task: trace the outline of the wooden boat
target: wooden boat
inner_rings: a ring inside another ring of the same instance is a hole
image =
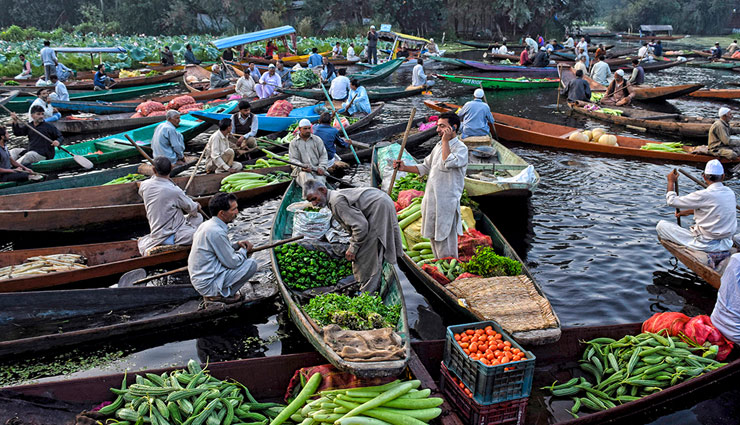
[[[697,98],[710,99],[740,99],[740,89],[703,89],[705,90],[700,90],[690,93],[689,96]]]
[[[438,62],[456,67],[464,68],[468,66],[460,61],[459,59],[449,57],[439,56],[429,56],[428,59],[433,61]]]
[[[481,85],[485,89],[531,89],[556,87],[560,84],[560,80],[556,78],[533,79],[521,78],[502,78],[488,77],[466,76],[461,76],[441,74],[435,74],[439,77],[450,82],[477,87]]]
[[[687,67],[688,66],[711,69],[731,69],[740,67],[740,63],[736,62],[702,62],[692,61],[687,63]]]
[[[708,51],[692,50],[691,52],[695,54],[697,56],[706,58],[710,58],[712,57],[712,53]],[[722,58],[723,60],[734,61],[740,61],[740,58],[734,58],[730,55],[723,55]]]
[[[705,163],[710,160],[718,158],[709,155],[691,154],[688,146],[684,146],[685,153],[679,153],[645,150],[639,148],[647,143],[662,143],[657,141],[621,136],[617,136],[618,146],[610,146],[593,143],[569,140],[568,136],[579,129],[496,113],[494,113],[496,132],[501,139],[509,141],[552,148],[594,153],[627,158],[635,158],[692,163]],[[441,112],[455,111],[461,106],[447,103],[427,100],[423,103],[431,109]],[[719,159],[724,163],[738,163],[740,159],[731,160]]]
[[[488,52],[483,54],[484,61],[485,60],[491,61],[496,60],[508,60],[515,63],[520,60],[520,56],[515,54],[510,54],[490,53]]]
[[[398,86],[399,87],[377,88],[366,88],[369,100],[372,102],[379,101],[387,101],[414,96],[420,94],[424,90],[421,88],[407,89],[406,87]],[[290,95],[298,96],[311,99],[320,100],[325,100],[326,98],[323,89],[278,89],[278,91]]]
[[[213,93],[214,97],[217,93],[219,98],[224,97],[235,93],[235,85],[230,85],[225,87],[213,89],[210,88],[210,80],[211,72],[197,65],[191,65],[186,66],[184,73],[183,82],[186,88],[192,93],[196,93],[208,90],[217,90]]]
[[[672,60],[657,60],[654,62],[643,62],[639,65],[643,67],[645,72],[653,72],[669,68],[683,64],[690,63],[686,61]],[[633,68],[630,66],[623,66],[618,69],[631,72]]]
[[[588,108],[589,105],[596,106],[587,102],[578,101],[568,104],[572,111],[590,118],[623,126],[639,131],[643,131],[677,137],[685,137],[706,140],[709,130],[714,121],[713,119],[677,114],[667,114],[627,107],[610,106],[609,109],[623,111],[622,115],[612,115]],[[740,135],[740,123],[733,123],[732,132]]]
[[[459,59],[460,62],[471,68],[492,72],[506,72],[520,74],[531,74],[544,75],[548,76],[557,74],[557,69],[554,67],[537,67],[513,65],[505,65],[489,64],[477,61]]]
[[[70,100],[83,101],[89,101],[104,100],[108,101],[129,99],[134,98],[162,90],[174,88],[178,83],[160,83],[151,85],[123,88],[115,88],[106,90],[70,93]],[[8,103],[8,109],[15,112],[27,112],[35,98],[37,97],[18,97]]]
[[[7,195],[0,197],[0,230],[22,232],[52,232],[96,228],[104,228],[114,225],[137,225],[146,224],[146,211],[142,200],[138,193],[138,183],[126,183],[124,184],[66,189],[22,194]],[[225,174],[195,175],[188,192],[203,208],[207,207],[210,199],[218,193]],[[257,188],[233,193],[240,201],[245,202],[264,195],[279,193],[286,187],[288,183],[276,183]],[[265,174],[276,171],[289,171],[288,166],[253,170],[254,173]],[[173,182],[183,189],[190,176],[173,178]]]
[[[272,58],[267,58],[259,56],[251,56],[251,55],[239,61],[226,61],[226,63],[235,67],[246,68],[251,63],[263,65],[275,64],[277,61]],[[344,58],[334,58],[330,57],[331,51],[318,53],[322,56],[327,57],[329,62],[336,66],[349,66],[357,64],[360,60],[358,57],[356,60],[351,60]],[[298,64],[305,67],[310,56],[311,55],[301,55],[297,56],[287,56],[280,58],[286,66],[294,66]]]
[[[466,181],[465,186],[469,196],[481,200],[477,198],[508,197],[530,197],[540,181],[540,177],[536,170],[532,170],[534,179],[527,182],[498,182],[489,177],[484,179],[483,177],[502,173],[508,178],[513,178],[531,165],[497,141],[493,139],[491,145],[493,157],[489,158],[480,158],[477,151],[484,151],[487,155],[485,148],[476,148],[470,147]]]
[[[456,42],[460,44],[472,47],[481,48],[489,48],[493,46],[498,46],[500,43],[496,41],[491,41],[489,42],[485,41],[463,40],[457,40]]]
[[[626,33],[621,33],[616,35],[624,40],[677,40],[682,39],[686,37],[686,35],[645,35]]]
[[[172,71],[152,76],[145,76],[121,78],[115,79],[115,88],[121,88],[134,87],[154,84],[171,81],[183,75],[185,71]],[[65,82],[65,86],[70,90],[94,90],[94,83],[92,79],[87,80],[77,80]],[[35,83],[29,83],[28,86],[34,86]]]
[[[710,284],[714,288],[719,290],[721,283],[721,274],[716,270],[708,265],[692,253],[692,250],[688,249],[673,242],[658,238],[660,243],[675,257],[684,265],[695,273],[706,282]]]
[[[73,115],[65,117],[52,123],[58,129],[65,135],[122,131],[140,127],[163,121],[166,116],[153,116],[136,118],[132,118],[132,112],[127,112],[120,114],[100,115],[86,116],[78,118]]]
[[[336,367],[360,377],[396,376],[404,370],[410,357],[410,340],[405,302],[401,285],[393,265],[384,262],[382,269],[381,283],[378,294],[383,300],[385,304],[398,305],[402,306],[400,318],[394,330],[405,343],[405,358],[400,360],[369,362],[347,361],[324,342],[323,331],[301,308],[297,295],[283,282],[277,260],[275,251],[271,249],[272,268],[282,297],[285,303],[291,318],[299,330],[314,347],[320,353]],[[293,181],[287,190],[275,217],[271,232],[271,241],[283,239],[291,236],[290,232],[293,214],[286,210],[289,205],[302,200],[301,188]]]
[[[642,85],[637,86],[633,86],[635,94],[634,99],[645,102],[652,102],[663,101],[680,97],[696,91],[702,88],[704,84],[686,84],[688,85],[666,86],[660,86],[654,87]],[[575,76],[574,72],[571,68],[559,66],[558,70],[563,87],[567,85]],[[607,87],[595,81],[587,75],[582,78],[587,81],[592,91],[601,92],[605,92]]]
[[[424,287],[439,301],[455,313],[456,317],[462,321],[472,321],[494,320],[482,316],[467,307],[465,301],[461,300],[448,289],[425,272],[405,252],[402,258],[404,264]],[[539,285],[529,271],[526,265],[487,216],[479,211],[475,211],[476,229],[486,235],[491,237],[494,249],[497,253],[519,262],[522,266],[522,274],[528,277],[532,282],[539,295],[546,298]],[[526,345],[557,341],[561,336],[560,322],[554,311],[552,313],[557,323],[557,327],[524,332],[516,332],[511,335],[519,342]],[[381,187],[382,179],[378,165],[377,149],[374,149],[371,165],[371,186],[376,187]]]
[[[74,270],[0,280],[0,293],[4,293],[45,289],[74,284],[80,286],[100,283],[95,280],[115,277],[133,269],[147,267],[158,267],[187,259],[189,249],[185,249],[160,253],[144,257],[140,255],[136,240],[34,249],[18,250],[0,252],[0,267],[4,267],[22,263],[28,258],[38,256],[60,254],[74,254],[81,255],[86,258],[88,267]],[[111,282],[103,282],[107,286]]]
[[[138,156],[138,152],[128,141],[125,137],[127,134],[140,145],[148,145],[158,124],[150,124],[150,125],[136,129],[93,140],[65,146],[73,154],[83,155],[95,164],[102,164],[107,162],[121,160]],[[44,160],[33,164],[31,168],[35,171],[45,173],[77,168],[79,166],[70,155],[56,148],[54,159]],[[190,114],[184,114],[176,131],[181,133],[186,141],[190,140],[207,129],[210,124],[199,121]],[[205,112],[230,112],[237,106],[237,102],[232,101],[222,105],[210,108]]]
[[[63,189],[79,187],[97,186],[138,171],[139,165],[127,165],[122,167],[105,170],[100,170],[61,178],[48,180],[40,182],[6,182],[0,183],[0,196],[5,195]]]
[[[605,56],[607,58],[616,58],[621,56],[625,56],[634,55],[637,53],[637,49],[633,48],[614,48],[606,51]]]
[[[51,105],[60,111],[65,112],[75,111],[79,112],[90,113],[101,115],[108,114],[134,113],[139,102],[133,102],[119,103],[99,101],[77,101],[72,100],[68,101],[52,101]]]
[[[379,81],[386,78],[398,69],[403,63],[403,59],[393,59],[372,67],[362,72],[348,75],[348,78],[353,79],[357,79],[361,84],[366,84]]]
[[[130,336],[141,337],[188,324],[206,321],[214,321],[221,317],[241,312],[245,309],[269,301],[277,295],[277,287],[271,282],[251,284],[255,295],[234,304],[213,303],[205,308],[201,307],[202,297],[190,284],[182,285],[150,286],[115,288],[54,290],[38,292],[0,293],[0,358],[5,358],[109,340],[113,338],[120,339]]]
[[[699,57],[700,55],[694,52],[696,52],[697,51],[689,50],[673,50],[669,51],[664,51],[662,56],[666,58],[676,58],[680,56],[688,58],[691,57]]]
[[[556,50],[552,52],[552,56],[558,56],[553,59],[562,63],[560,58],[564,59],[569,62],[575,61],[575,54],[571,52],[567,52],[562,50]],[[628,57],[624,58],[608,58],[603,61],[612,67],[629,64],[632,62],[632,58]],[[593,61],[593,57],[590,57],[590,60]]]

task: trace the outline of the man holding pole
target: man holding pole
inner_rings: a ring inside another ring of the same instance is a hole
[[[268,67],[268,72],[262,74],[260,78],[259,82],[255,88],[255,90],[259,98],[262,99],[272,96],[275,93],[276,89],[282,87],[282,82],[280,76],[276,74],[276,69],[274,64],[270,64]]]
[[[415,165],[405,165],[403,160],[395,160],[393,166],[400,171],[429,175],[422,205],[422,236],[430,239],[434,258],[458,257],[457,235],[463,235],[460,201],[464,187],[464,182],[468,161],[468,148],[457,137],[460,125],[460,118],[451,111],[440,115],[437,125],[437,132],[441,139],[422,163]]]
[[[290,142],[289,151],[289,161],[304,165],[304,167],[292,166],[293,170],[291,174],[296,180],[297,183],[302,187],[307,180],[313,179],[325,182],[328,165],[327,154],[324,143],[321,138],[311,133],[311,122],[307,119],[303,119],[298,123],[299,135]]]
[[[38,105],[32,107],[30,111],[31,120],[26,126],[22,123],[15,113],[10,114],[13,122],[12,126],[14,135],[19,136],[28,136],[29,143],[27,149],[21,148],[16,148],[9,150],[13,159],[22,165],[27,167],[39,161],[53,159],[55,156],[55,147],[60,146],[63,139],[60,131],[53,125],[45,121],[44,108]],[[30,130],[28,126],[32,126],[37,132]]]
[[[489,105],[482,100],[485,94],[483,89],[479,88],[474,90],[474,100],[467,102],[457,114],[462,120],[462,126],[461,137],[463,141],[467,138],[474,137],[476,142],[479,142],[478,138],[484,138],[490,143],[489,137],[491,132],[491,126],[493,126],[495,121],[492,115]]]
[[[340,137],[339,130],[331,126],[332,114],[328,112],[323,112],[320,117],[318,124],[313,127],[313,134],[322,139],[326,150],[328,163],[327,164],[329,173],[335,168],[347,168],[348,164],[342,161],[336,154],[336,145],[347,148],[352,145],[351,140]]]

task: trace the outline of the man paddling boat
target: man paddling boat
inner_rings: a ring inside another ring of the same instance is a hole
[[[630,104],[635,94],[633,87],[628,83],[624,77],[624,71],[620,69],[614,73],[614,78],[609,85],[604,96],[601,100],[600,103],[607,105],[625,106]]]
[[[340,131],[331,125],[332,114],[328,112],[323,112],[320,117],[318,124],[313,127],[313,134],[322,139],[327,153],[328,167],[327,171],[331,172],[336,168],[347,168],[348,164],[342,161],[336,154],[336,147],[341,146],[347,148],[352,144],[351,140],[340,137]]]
[[[55,147],[59,146],[63,139],[60,131],[53,125],[45,121],[45,114],[44,109],[40,106],[33,106],[30,111],[31,121],[24,125],[13,111],[10,115],[13,122],[12,127],[15,136],[28,136],[29,143],[27,149],[21,148],[15,148],[10,150],[11,157],[22,165],[27,167],[39,161],[53,159],[55,156]],[[33,126],[39,133],[30,130],[27,126]]]
[[[474,91],[474,100],[467,102],[461,109],[458,114],[462,121],[462,126],[461,137],[464,142],[466,138],[474,137],[490,137],[490,127],[493,126],[495,121],[492,115],[489,105],[483,101],[484,93],[485,92],[479,88]]]
[[[725,106],[719,109],[719,119],[714,122],[710,128],[708,135],[708,150],[710,154],[719,157],[732,160],[737,158],[740,153],[740,141],[731,139],[730,122],[733,116],[731,110]]]
[[[732,238],[737,229],[736,196],[731,189],[723,185],[724,175],[724,169],[719,160],[714,159],[707,162],[703,176],[708,188],[679,197],[675,191],[675,184],[678,178],[678,173],[674,170],[666,176],[668,180],[666,198],[667,205],[681,210],[676,213],[676,217],[694,215],[695,224],[688,230],[674,223],[664,220],[658,222],[656,230],[660,239],[667,240],[691,249],[707,253],[707,264],[717,264],[728,256],[733,244]]]
[[[220,173],[233,171],[234,172],[240,171],[242,167],[241,163],[234,161],[236,154],[235,150],[230,147],[229,138],[232,127],[232,120],[229,118],[223,118],[219,123],[219,129],[212,134],[207,143],[204,155],[206,158],[206,173],[212,173],[216,172]]]
[[[321,138],[311,133],[311,122],[305,118],[299,121],[299,135],[290,143],[289,150],[289,161],[304,165],[304,167],[300,167],[292,166],[293,170],[291,175],[296,179],[297,184],[303,187],[306,181],[310,179],[316,179],[325,182],[328,165],[327,154],[324,143]]]
[[[371,107],[367,91],[358,80],[353,78],[350,82],[350,91],[348,95],[348,100],[342,103],[342,108],[347,109],[346,113],[351,116],[364,116],[371,113]]]
[[[173,166],[166,157],[154,157],[154,168],[155,175],[141,184],[138,192],[143,200],[151,233],[139,239],[138,244],[139,250],[142,256],[148,255],[153,248],[162,245],[191,245],[194,233],[203,220],[199,213],[198,204],[187,196],[185,192],[169,178]]]
[[[257,262],[249,258],[253,247],[249,241],[243,240],[232,244],[228,237],[228,224],[232,222],[238,214],[237,198],[231,193],[219,193],[209,201],[209,210],[212,218],[203,223],[195,233],[191,250],[188,259],[188,270],[191,282],[196,290],[203,296],[206,301],[232,303],[240,301],[243,297],[240,290],[256,272]]]
[[[591,95],[591,89],[589,83],[583,79],[584,71],[581,69],[577,69],[575,73],[576,78],[569,81],[567,85],[563,89],[561,93],[562,95],[566,95],[569,102],[582,101],[590,101]]]
[[[465,144],[457,138],[460,125],[460,118],[451,111],[440,115],[437,125],[437,132],[441,139],[422,163],[415,165],[405,165],[403,160],[395,160],[393,166],[400,171],[415,173],[422,175],[429,175],[422,204],[422,236],[431,240],[432,251],[436,258],[457,257],[458,251],[457,236],[463,234],[462,219],[460,208],[460,201],[464,187],[464,183],[468,161],[468,150]]]
[[[353,274],[359,284],[362,292],[376,293],[380,286],[383,261],[396,265],[398,257],[403,254],[402,242],[394,204],[390,197],[380,189],[369,187],[334,190],[328,190],[324,183],[314,180],[308,180],[304,187],[304,197],[316,207],[328,206],[336,220],[350,235],[349,247],[345,254],[345,258],[352,262]]]

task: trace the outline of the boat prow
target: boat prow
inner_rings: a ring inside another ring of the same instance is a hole
[[[716,289],[719,289],[721,284],[721,275],[718,271],[706,264],[706,256],[701,253],[679,245],[673,242],[659,238],[660,243],[674,256],[683,264]],[[703,255],[705,258],[701,258]]]

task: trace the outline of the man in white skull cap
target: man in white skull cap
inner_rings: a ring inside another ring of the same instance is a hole
[[[726,107],[719,108],[719,119],[714,122],[709,131],[708,136],[708,147],[709,153],[715,156],[731,160],[737,158],[740,153],[740,141],[731,139],[730,136],[731,132],[730,123],[733,115],[730,109]]]
[[[475,137],[489,137],[491,129],[495,121],[492,115],[489,105],[483,101],[484,96],[484,92],[480,87],[474,91],[474,99],[465,104],[458,113],[462,122],[462,127],[461,138],[464,143],[466,138]]]
[[[293,170],[292,175],[301,188],[308,179],[315,179],[325,184],[328,165],[328,161],[326,149],[323,140],[312,133],[312,126],[309,120],[304,118],[300,121],[298,126],[299,130],[298,136],[290,142],[289,151],[289,161],[303,165],[303,167],[292,166]]]
[[[736,197],[734,192],[729,188],[723,185],[724,175],[724,169],[719,160],[714,159],[707,162],[703,175],[707,188],[682,196],[678,196],[675,190],[675,185],[678,178],[678,174],[675,169],[666,176],[668,180],[666,198],[667,206],[677,208],[676,217],[694,215],[694,225],[687,229],[681,227],[675,223],[664,220],[658,222],[656,229],[660,240],[666,240],[691,249],[697,251],[705,253],[707,257],[697,256],[701,258],[706,258],[707,265],[714,267],[730,254],[730,250],[733,244],[733,236],[737,229]]]

